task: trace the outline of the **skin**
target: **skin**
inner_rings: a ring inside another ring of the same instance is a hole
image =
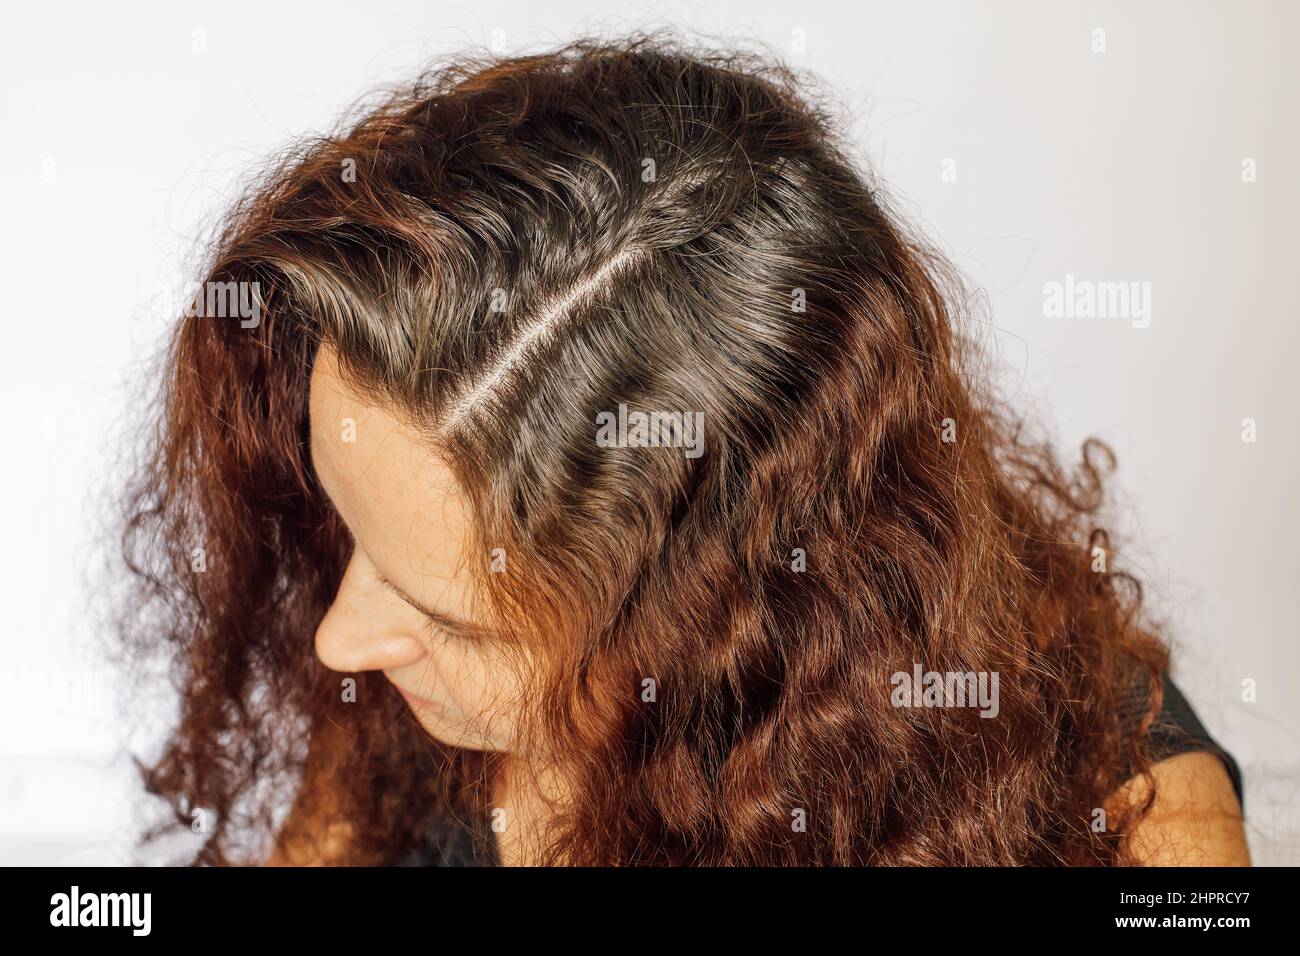
[[[451,745],[506,754],[505,771],[493,800],[506,811],[506,830],[499,835],[499,854],[504,865],[526,863],[530,856],[528,837],[545,813],[540,784],[526,787],[511,756],[520,750],[510,706],[522,691],[485,636],[461,633],[472,629],[473,587],[461,559],[468,524],[466,506],[450,473],[409,428],[353,391],[340,377],[335,352],[323,345],[314,367],[310,394],[311,450],[318,477],[354,537],[355,549],[334,601],[315,635],[316,654],[329,669],[349,674],[378,669],[408,701],[417,720],[432,737]],[[1186,753],[1156,764],[1151,775],[1158,792],[1153,810],[1130,838],[1138,859],[1149,865],[1250,865],[1237,797],[1222,763],[1211,753]],[[1149,782],[1134,778],[1111,798],[1110,809],[1144,798]],[[319,862],[290,858],[281,849],[269,863]],[[355,422],[354,441],[345,440],[347,422]],[[341,832],[333,846],[347,840]]]
[[[1251,866],[1240,805],[1230,778],[1221,760],[1210,752],[1188,752],[1161,761],[1152,767],[1151,782],[1138,778],[1132,779],[1111,798],[1112,807],[1127,801],[1143,801],[1153,783],[1158,793],[1151,812],[1134,830],[1130,837],[1130,846],[1138,859],[1150,866]]]
[[[488,640],[471,635],[473,588],[459,558],[468,527],[465,509],[449,470],[391,415],[360,398],[341,381],[333,351],[323,347],[315,365],[310,394],[311,451],[319,480],[354,537],[354,551],[334,601],[315,634],[315,653],[328,668],[345,673],[378,670],[401,692],[430,736],[453,746],[509,753],[515,744],[509,700],[520,693]]]

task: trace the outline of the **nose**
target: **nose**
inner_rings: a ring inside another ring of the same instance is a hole
[[[326,667],[337,672],[354,673],[370,670],[387,670],[414,664],[429,653],[423,643],[412,632],[412,618],[405,605],[380,583],[378,574],[358,547],[349,562],[333,602],[317,629],[314,642],[317,656]]]

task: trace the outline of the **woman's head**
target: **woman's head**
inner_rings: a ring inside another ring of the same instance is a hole
[[[1098,472],[1087,456],[1077,479],[981,395],[942,265],[903,231],[837,141],[829,114],[798,93],[796,76],[754,57],[693,54],[663,41],[575,44],[549,55],[448,67],[369,110],[352,128],[288,155],[228,218],[203,278],[256,291],[258,323],[188,316],[173,339],[159,441],[133,497],[130,550],[156,614],[136,638],[177,649],[184,703],[179,730],[149,779],[183,814],[200,805],[216,815],[203,858],[226,859],[251,802],[296,783],[310,743],[342,726],[345,741],[323,766],[333,813],[359,825],[355,861],[379,860],[457,816],[480,822],[501,754],[564,782],[546,842],[551,859],[573,862],[1096,862],[1113,858],[1126,821],[1097,829],[1095,809],[1143,758],[1114,715],[1132,680],[1163,665],[1163,649],[1137,629],[1131,580],[1108,569],[1108,543],[1089,518],[1102,502]],[[965,707],[898,707],[891,675],[924,671],[999,675],[996,718]]]
[[[891,272],[912,267],[865,186],[841,163],[817,118],[758,73],[730,72],[655,51],[610,49],[539,59],[446,82],[447,93],[397,100],[338,142],[316,147],[275,199],[263,192],[262,224],[227,246],[226,282],[263,276],[268,322],[291,312],[317,346],[310,411],[315,478],[356,542],[335,603],[316,635],[321,660],[341,672],[380,669],[400,688],[427,701],[420,712],[460,711],[453,672],[467,665],[475,697],[499,724],[516,706],[502,699],[508,667],[479,660],[504,641],[582,660],[639,586],[673,587],[653,579],[653,563],[665,559],[676,512],[692,503],[698,518],[680,530],[737,535],[747,462],[807,438],[802,418],[829,432],[835,427],[812,403],[877,403],[889,383],[881,374],[847,389],[829,383],[902,347],[947,355],[946,327],[896,327],[873,354],[845,304],[867,294],[892,294],[850,259],[884,242],[895,258],[875,264],[888,282],[926,279]],[[452,638],[414,617],[398,593],[462,619],[488,615],[477,641]],[[739,559],[787,566],[800,542],[768,540]],[[496,609],[469,606],[475,578],[499,598]],[[395,608],[393,646],[386,649],[383,607]],[[625,692],[638,698],[644,673],[624,672]],[[651,416],[644,439],[662,446],[637,446],[636,416]],[[451,647],[440,650],[408,639],[432,633]],[[473,738],[505,749],[500,736],[478,727]],[[355,490],[341,477],[351,468],[364,478]],[[861,410],[843,408],[844,425]]]

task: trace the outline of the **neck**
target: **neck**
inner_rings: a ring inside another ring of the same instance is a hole
[[[490,812],[501,828],[496,833],[497,856],[501,866],[525,866],[538,865],[542,855],[547,824],[555,812],[558,788],[554,779],[525,767],[515,758],[506,758],[493,784]]]

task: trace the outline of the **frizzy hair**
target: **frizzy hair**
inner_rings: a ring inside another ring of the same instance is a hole
[[[1168,649],[1144,620],[1139,582],[1114,568],[1112,545],[1097,523],[1110,451],[1093,439],[1073,472],[981,383],[979,345],[964,331],[961,283],[870,187],[802,77],[760,55],[692,51],[670,37],[638,36],[622,42],[578,41],[546,55],[452,62],[372,104],[347,126],[282,156],[223,220],[203,271],[204,281],[258,283],[259,322],[182,316],[163,360],[156,429],[126,498],[125,554],[134,584],[120,614],[124,646],[138,659],[168,662],[180,701],[177,724],[160,755],[141,764],[148,790],[168,802],[172,827],[189,827],[196,807],[210,819],[194,863],[225,864],[253,858],[291,795],[303,817],[347,826],[346,863],[391,863],[448,839],[458,821],[486,833],[488,785],[501,759],[431,741],[380,673],[354,674],[360,706],[339,703],[339,680],[312,655],[312,638],[349,560],[349,537],[314,476],[308,451],[307,388],[316,349],[329,342],[348,381],[423,433],[472,503],[473,533],[466,555],[482,615],[504,643],[538,653],[528,723],[569,795],[546,832],[547,861],[574,864],[1106,864],[1126,861],[1126,835],[1150,804],[1097,816],[1125,779],[1150,767],[1142,736],[1157,712]],[[703,413],[705,454],[692,459],[673,447],[599,447],[594,421],[619,407]],[[890,675],[924,670],[999,674],[999,715],[989,720],[972,707],[895,707]],[[1145,706],[1137,725],[1121,718],[1135,692]],[[494,548],[509,556],[507,573],[491,573]],[[192,568],[197,542],[208,556],[202,574]]]

